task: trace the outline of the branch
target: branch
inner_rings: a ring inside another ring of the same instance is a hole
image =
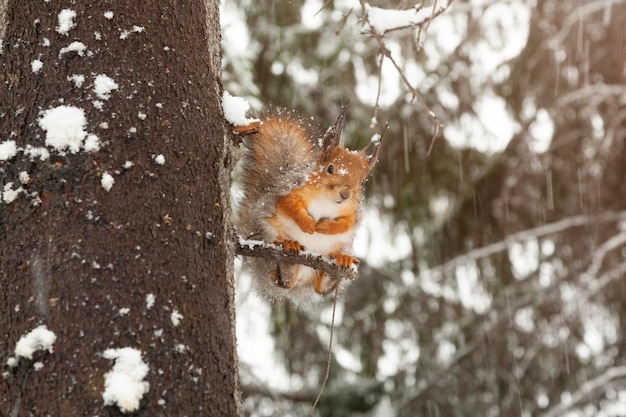
[[[333,279],[339,279],[344,278],[350,280],[355,280],[358,270],[358,265],[354,265],[350,268],[337,265],[335,261],[324,256],[306,251],[295,253],[288,252],[278,245],[256,240],[247,240],[240,238],[237,243],[236,251],[237,255],[261,258],[278,261],[291,264],[299,264],[311,267],[316,270],[324,271]]]
[[[578,390],[571,395],[571,400],[567,402],[562,401],[543,415],[542,417],[551,417],[562,416],[568,410],[578,404],[586,398],[591,397],[594,392],[598,389],[607,388],[607,385],[617,379],[620,379],[626,377],[626,366],[619,366],[617,367],[609,368],[606,372],[582,384]]]

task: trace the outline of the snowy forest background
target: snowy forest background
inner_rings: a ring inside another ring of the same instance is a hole
[[[354,0],[292,0],[270,1],[229,0],[222,3],[225,89],[260,106],[271,104],[292,108],[326,126],[335,121],[341,105],[348,105],[347,146],[360,149],[388,121],[389,127],[378,167],[368,183],[367,215],[354,247],[362,261],[359,277],[339,299],[330,379],[314,416],[626,416],[626,337],[621,330],[626,316],[626,209],[626,167],[625,1],[483,0],[426,1],[423,9],[444,11],[423,25],[373,34],[364,3]],[[237,294],[237,326],[245,415],[255,416],[308,414],[325,375],[332,300],[302,312],[284,303],[269,304],[254,294],[248,278],[239,276]],[[368,1],[372,7],[414,9],[414,2]],[[423,103],[441,120],[443,130],[428,153],[437,124]]]

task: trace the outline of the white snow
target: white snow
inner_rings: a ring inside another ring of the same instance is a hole
[[[154,156],[154,162],[160,165],[164,165],[165,163],[165,157],[161,154]]]
[[[56,336],[52,331],[48,330],[46,325],[40,325],[27,334],[21,337],[16,344],[14,352],[17,357],[22,357],[28,359],[32,359],[34,353],[38,351],[44,351],[53,352],[53,345],[56,340]]]
[[[115,14],[111,11],[105,11],[104,13],[104,17],[109,20],[113,19],[114,15]]]
[[[184,316],[182,315],[175,309],[171,314],[170,317],[171,321],[174,326],[178,326],[179,325],[181,320]]]
[[[88,134],[85,140],[84,145],[84,150],[87,152],[97,152],[100,148],[100,144],[98,136],[94,134]]]
[[[30,181],[30,175],[25,171],[20,171],[19,175],[19,179],[22,184],[28,184]]]
[[[7,204],[9,204],[16,200],[20,193],[23,192],[23,188],[21,187],[15,190],[12,188],[14,184],[13,182],[8,182],[8,183],[4,185],[2,193],[2,200]]]
[[[231,124],[235,126],[246,126],[254,122],[258,122],[260,119],[248,118],[245,115],[250,108],[249,103],[244,98],[230,95],[227,91],[224,91],[222,103],[225,119]]]
[[[124,316],[128,314],[130,312],[130,308],[126,307],[122,308],[121,307],[118,311],[118,313],[120,316]]]
[[[58,107],[46,110],[43,115],[39,120],[39,124],[42,129],[46,131],[45,145],[54,147],[57,151],[64,152],[67,148],[72,153],[78,152],[87,133],[85,130],[86,121],[84,112],[82,109],[72,106],[67,106],[63,105]]]
[[[80,88],[83,84],[85,80],[85,76],[83,75],[78,74],[74,74],[72,75],[67,77],[67,80],[73,82],[75,86],[75,87]]]
[[[146,295],[146,307],[147,309],[151,309],[154,306],[155,302],[155,298],[156,298],[154,294],[151,293]]]
[[[63,48],[59,51],[59,57],[60,57],[64,54],[70,52],[76,52],[79,56],[83,56],[86,49],[87,49],[84,43],[77,41],[73,41],[75,42],[72,42],[67,46]]]
[[[104,74],[100,74],[95,77],[94,83],[94,91],[99,98],[103,100],[107,100],[110,98],[110,94],[112,90],[118,89],[118,84],[111,78]]]
[[[105,191],[109,192],[111,189],[115,181],[112,175],[107,172],[104,172],[101,179],[101,184]]]
[[[133,167],[134,166],[134,162],[128,160],[126,161],[125,162],[123,166],[124,169],[129,169]]]
[[[58,15],[58,25],[56,28],[57,32],[64,35],[68,35],[69,30],[73,29],[76,25],[74,19],[76,16],[76,12],[70,9],[63,9]]]
[[[125,347],[127,348],[109,349],[103,352],[103,357],[107,359],[116,361],[113,369],[105,374],[105,390],[102,396],[105,405],[115,405],[123,412],[133,412],[138,409],[143,395],[149,391],[149,383],[143,380],[148,373],[150,367],[141,359],[141,351],[133,348]]]
[[[372,28],[380,35],[389,30],[408,27],[420,24],[426,21],[431,16],[433,11],[429,6],[418,10],[414,8],[405,10],[391,9],[383,9],[366,4],[365,9],[367,16],[367,20]]]
[[[40,71],[43,66],[43,62],[41,60],[37,59],[31,62],[31,69],[33,73],[36,73]]]
[[[137,115],[140,120],[145,120],[147,116],[146,114],[142,112],[138,112]]]
[[[50,155],[49,156],[49,151],[44,147],[33,147],[33,146],[29,144],[25,147],[24,151],[24,155],[30,156],[31,160],[38,158],[41,160],[39,161],[44,161],[48,159]]]
[[[0,161],[4,161],[12,159],[16,154],[17,152],[16,142],[13,140],[8,140],[1,143],[0,144]]]

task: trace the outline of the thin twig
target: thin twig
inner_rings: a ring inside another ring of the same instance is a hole
[[[327,365],[325,374],[323,382],[318,395],[312,407],[312,411],[314,411],[319,401],[324,390],[329,377],[331,365],[332,353],[332,345],[334,332],[334,328],[336,308],[338,296],[338,291],[339,285],[335,287],[332,313],[330,333],[328,349],[328,354]]]

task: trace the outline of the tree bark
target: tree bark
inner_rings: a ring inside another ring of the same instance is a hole
[[[221,98],[221,66],[219,2],[207,0],[114,3],[102,2],[38,2],[14,0],[7,3],[3,52],[0,56],[0,145],[0,202],[0,361],[4,365],[0,388],[0,416],[61,416],[122,415],[119,406],[103,404],[104,376],[115,364],[101,355],[106,349],[130,347],[139,350],[149,370],[145,379],[150,385],[134,415],[152,416],[169,415],[235,416],[241,414],[234,326],[233,277],[234,241],[231,230],[229,195],[230,156],[225,145]],[[40,121],[46,110],[67,106],[85,111],[85,135],[78,150],[55,148]],[[17,357],[17,365],[5,365],[20,338],[42,323],[57,336],[51,352],[39,351],[32,360]],[[32,150],[46,147],[50,158],[43,160]],[[98,136],[99,150],[86,144]],[[108,192],[106,178],[115,180]],[[13,140],[16,150],[7,153]]]

